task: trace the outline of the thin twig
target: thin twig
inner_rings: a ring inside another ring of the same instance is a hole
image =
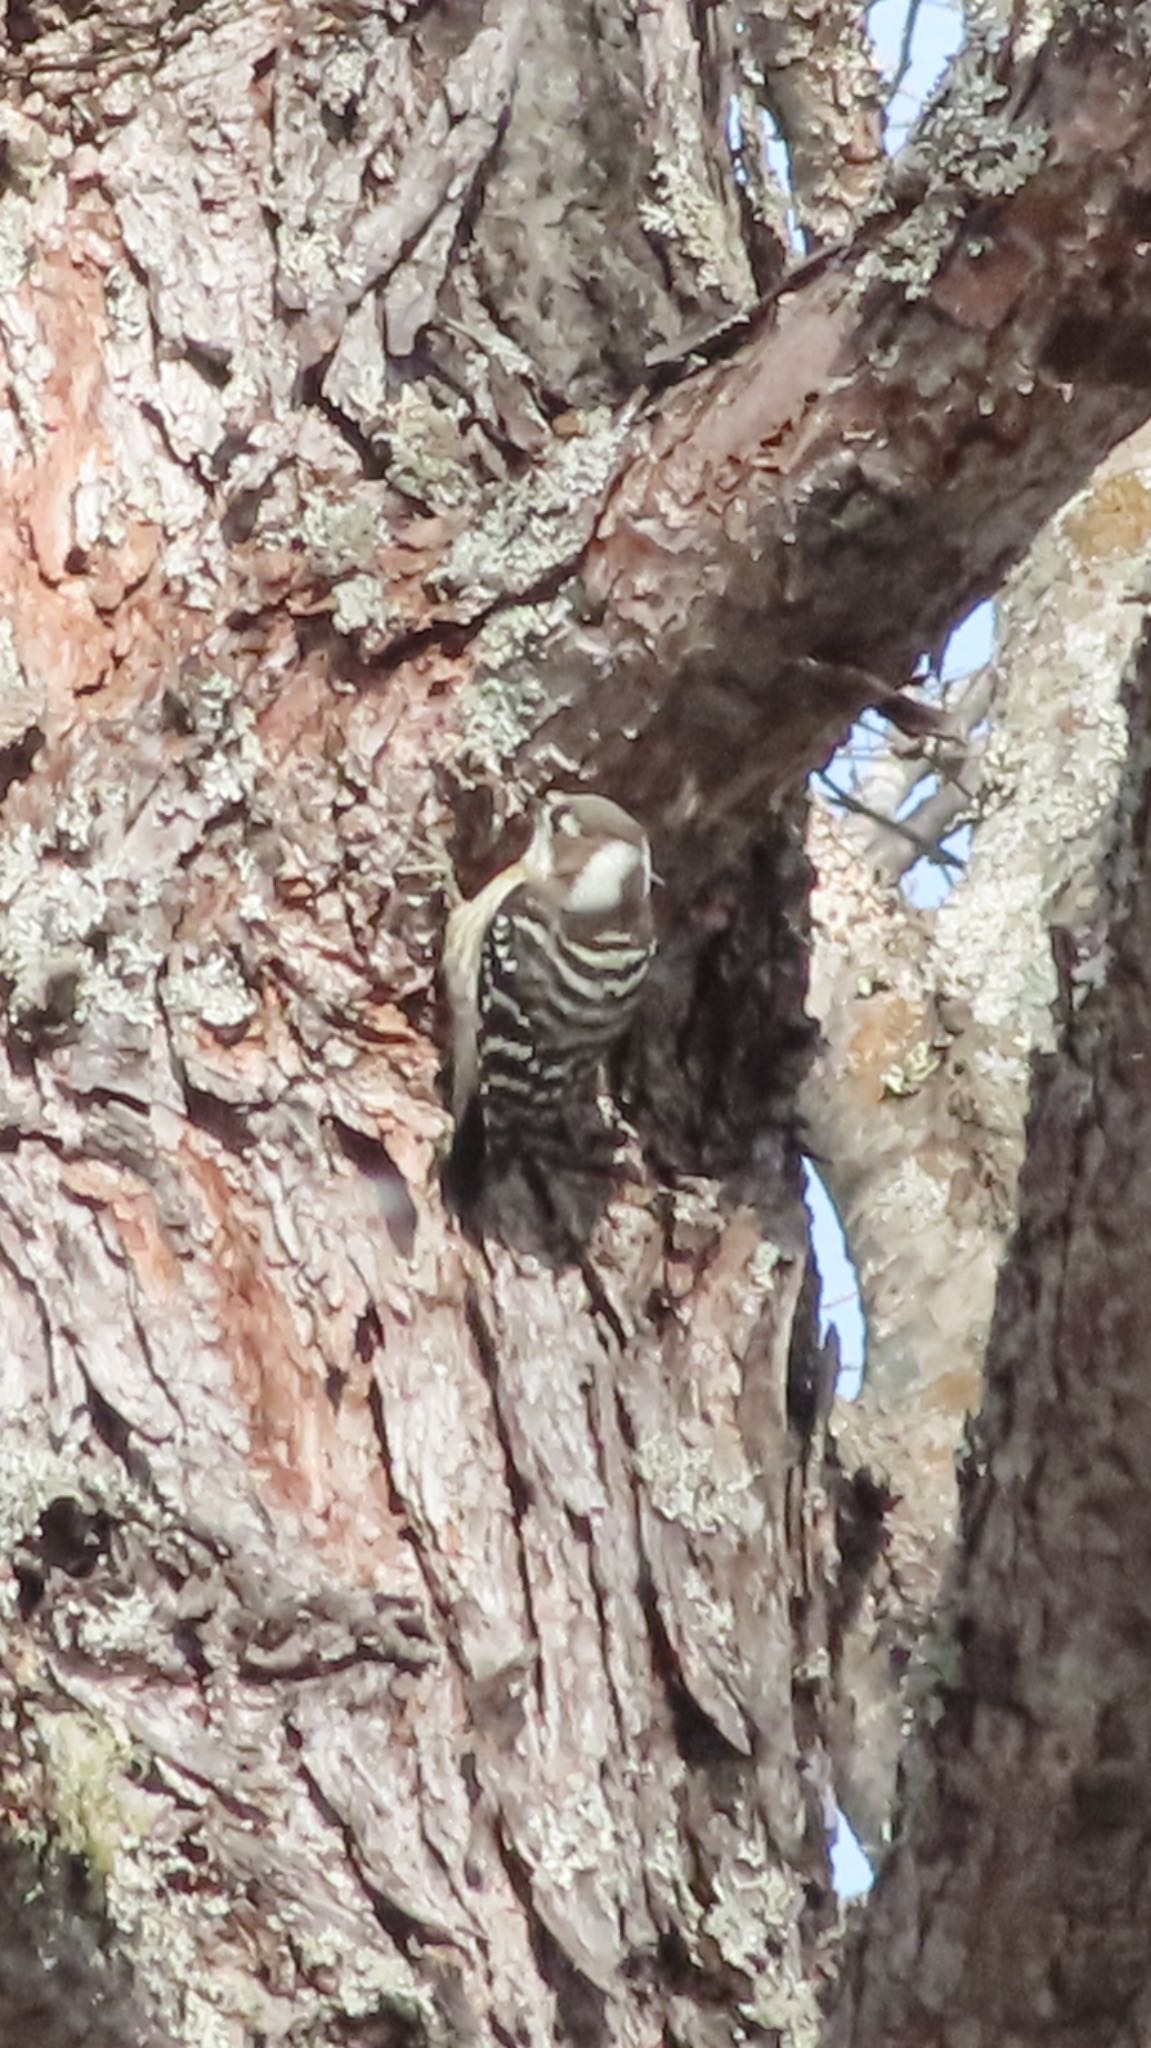
[[[885,831],[902,837],[916,849],[916,856],[927,859],[938,865],[963,870],[964,862],[941,846],[924,839],[905,821],[884,815],[835,784],[825,770],[821,771],[818,780],[845,810],[862,816]]]
[[[887,103],[888,109],[902,88],[911,65],[912,49],[922,0],[909,0],[902,33],[896,69]]]

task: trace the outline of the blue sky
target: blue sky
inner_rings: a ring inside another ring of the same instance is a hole
[[[962,11],[947,0],[920,0],[910,47],[910,58],[902,84],[889,109],[887,147],[892,153],[901,146],[924,101],[963,39]],[[893,77],[898,67],[908,12],[907,0],[875,0],[867,13],[871,37],[887,76]]]

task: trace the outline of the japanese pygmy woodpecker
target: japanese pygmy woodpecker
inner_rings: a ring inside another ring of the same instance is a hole
[[[497,874],[474,898],[459,905],[448,920],[443,977],[452,1014],[453,1104],[458,1144],[466,1124],[483,1123],[479,1137],[489,1157],[531,1145],[565,1123],[565,1109],[586,1092],[598,1065],[632,1020],[652,955],[651,857],[643,827],[617,804],[601,796],[554,794],[545,799],[525,855]]]

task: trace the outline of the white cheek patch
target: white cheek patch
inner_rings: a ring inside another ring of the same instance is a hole
[[[617,839],[601,845],[589,858],[573,883],[568,898],[568,908],[578,914],[602,915],[621,908],[627,883],[641,862],[639,849]]]

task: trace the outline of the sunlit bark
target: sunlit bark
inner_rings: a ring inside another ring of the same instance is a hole
[[[152,20],[21,10],[5,135],[2,710],[0,1296],[5,1345],[0,1518],[13,1568],[2,1607],[3,1775],[14,1887],[42,1853],[44,1964],[63,1924],[77,1983],[44,1967],[36,2023],[60,2042],[84,2006],[172,2043],[499,2040],[634,2043],[812,2036],[832,1958],[826,1852],[843,1604],[793,1112],[809,1051],[796,781],[864,702],[903,682],[920,647],[1026,549],[1041,521],[1147,411],[1151,291],[1131,228],[1151,179],[1148,47],[1098,8],[998,82],[967,80],[923,147],[933,172],[779,299],[755,309],[772,257],[727,164],[717,74],[735,16],[492,3],[490,9],[311,15],[221,7]],[[630,1175],[588,1214],[563,1191],[546,1219],[514,1190],[496,1231],[467,1233],[444,1211],[437,954],[453,864],[469,888],[511,847],[530,791],[583,779],[620,795],[650,824],[665,885],[655,994],[629,1073]],[[84,1934],[105,1927],[108,1979]]]

